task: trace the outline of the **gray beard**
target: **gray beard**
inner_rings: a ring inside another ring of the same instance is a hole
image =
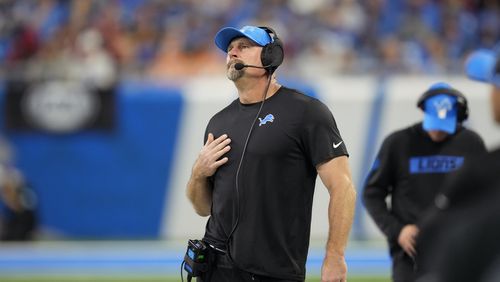
[[[227,74],[228,79],[232,81],[235,81],[243,76],[244,72],[244,70],[237,70],[233,68],[229,68],[231,69],[228,69]]]

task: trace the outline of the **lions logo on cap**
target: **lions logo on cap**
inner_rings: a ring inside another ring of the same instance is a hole
[[[452,103],[449,98],[445,98],[443,99],[438,101],[434,101],[433,106],[434,104],[435,109],[438,114],[438,117],[441,119],[445,119],[449,111],[452,110]]]

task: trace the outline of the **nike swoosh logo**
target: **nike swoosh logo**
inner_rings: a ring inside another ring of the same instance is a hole
[[[343,142],[344,141],[340,141],[340,142],[336,144],[334,142],[333,146],[334,148],[338,148]]]

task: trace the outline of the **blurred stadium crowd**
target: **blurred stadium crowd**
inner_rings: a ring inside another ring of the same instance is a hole
[[[26,69],[34,75],[43,73],[44,76],[82,74],[89,79],[99,79],[101,83],[107,83],[118,75],[130,75],[150,78],[173,79],[197,75],[209,74],[223,70],[222,55],[213,45],[213,36],[219,28],[226,25],[239,27],[245,24],[268,25],[277,30],[285,45],[287,58],[283,71],[290,74],[304,76],[316,74],[370,74],[382,71],[389,73],[427,74],[460,73],[464,57],[474,48],[483,47],[491,48],[500,38],[500,3],[496,0],[295,0],[207,0],[203,1],[189,0],[126,0],[86,1],[56,0],[26,1],[1,0],[0,5],[0,59],[2,71],[11,73],[18,66],[30,66]]]

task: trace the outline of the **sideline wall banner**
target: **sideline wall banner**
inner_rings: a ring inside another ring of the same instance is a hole
[[[78,239],[154,239],[159,237],[166,195],[168,189],[167,185],[171,169],[174,163],[173,156],[176,145],[181,112],[183,108],[183,96],[180,90],[173,87],[159,86],[149,83],[125,81],[117,85],[114,110],[116,119],[113,123],[114,130],[103,130],[108,123],[95,123],[77,131],[69,131],[65,133],[35,129],[27,124],[20,124],[22,130],[7,130],[7,138],[11,143],[16,155],[15,165],[23,172],[38,196],[41,231],[49,237],[56,237]],[[63,102],[47,105],[51,107],[63,107],[69,106]],[[6,101],[6,86],[1,101]]]
[[[39,81],[17,80],[7,80],[6,85],[5,121],[7,130],[18,131],[28,131],[32,130],[53,133],[63,134],[77,132],[84,130],[113,130],[115,122],[115,89],[114,85],[104,89],[94,88],[76,80],[55,80]]]

